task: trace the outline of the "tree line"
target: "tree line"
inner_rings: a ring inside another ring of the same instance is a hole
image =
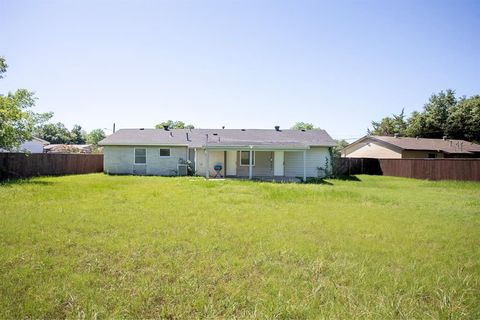
[[[480,95],[456,97],[455,91],[449,89],[432,95],[424,106],[422,111],[415,111],[407,118],[403,109],[399,114],[384,118],[379,121],[372,121],[372,128],[368,128],[368,133],[374,135],[395,135],[411,137],[436,138],[448,137],[454,139],[462,139],[470,141],[480,142]],[[23,89],[19,89],[12,93],[0,94],[0,148],[9,150],[18,147],[22,142],[30,140],[35,136],[56,144],[96,144],[105,137],[105,132],[100,128],[87,133],[78,123],[69,131],[62,122],[52,123],[47,122],[52,118],[53,113],[35,113],[31,109],[35,104],[36,98],[33,92]],[[161,129],[165,126],[173,129],[194,128],[193,124],[186,124],[182,121],[167,120],[154,126]],[[311,130],[320,129],[309,123],[297,122],[290,128],[297,130]],[[2,79],[8,67],[4,58],[0,56],[0,79]],[[348,144],[343,140],[339,140],[339,148]]]
[[[87,133],[80,125],[76,124],[73,126],[72,130],[68,130],[64,124],[60,122],[55,123],[48,123],[39,125],[34,131],[33,135],[42,139],[48,141],[53,144],[89,144],[98,145],[98,142],[106,137],[104,130],[100,129],[95,129]]]
[[[456,97],[454,90],[449,89],[432,95],[424,106],[422,111],[415,111],[407,118],[403,110],[398,114],[394,114],[390,117],[386,117],[378,121],[372,121],[372,129],[368,128],[368,133],[374,135],[400,136],[430,138],[441,138],[445,136],[452,139],[460,139],[469,141],[480,142],[480,95],[476,95],[469,97]]]
[[[101,129],[96,129],[87,133],[80,125],[74,125],[72,130],[68,130],[63,123],[47,123],[53,116],[53,112],[41,113],[35,113],[31,109],[35,104],[36,98],[33,92],[23,89],[19,89],[14,92],[9,92],[6,94],[0,94],[0,148],[8,150],[18,148],[22,142],[31,140],[34,136],[45,140],[53,144],[85,144],[85,143],[97,145],[99,141],[105,138],[105,132]],[[8,66],[4,58],[0,56],[0,79],[2,79],[7,70]]]

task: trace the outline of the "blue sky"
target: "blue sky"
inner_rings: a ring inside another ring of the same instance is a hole
[[[311,122],[327,131],[335,138],[355,138],[364,135],[371,121],[405,109],[407,113],[420,109],[432,93],[452,87],[460,95],[480,94],[480,1],[231,1],[88,1],[0,1],[1,55],[6,58],[9,68],[6,78],[0,81],[0,93],[22,87],[35,91],[38,99],[35,111],[54,111],[54,121],[62,121],[69,127],[77,123],[88,129],[111,127],[114,121],[118,128],[150,127],[166,119],[182,120],[198,127],[256,128],[289,127],[297,121]]]

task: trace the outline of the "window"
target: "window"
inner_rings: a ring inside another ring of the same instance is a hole
[[[248,151],[241,151],[240,154],[240,165],[243,166],[249,166],[250,158],[250,152]],[[256,165],[255,164],[255,153],[256,152],[252,151],[253,158],[252,161],[252,166]]]
[[[429,153],[428,156],[428,158],[437,158],[437,155],[432,153]]]
[[[135,151],[135,156],[134,163],[137,164],[146,164],[146,149],[144,148],[136,148]]]
[[[170,157],[170,149],[166,148],[161,148],[160,151],[160,157]]]

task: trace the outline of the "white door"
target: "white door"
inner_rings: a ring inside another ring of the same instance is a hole
[[[226,160],[226,175],[229,176],[234,176],[236,175],[237,159],[237,151],[227,151]]]
[[[274,176],[284,176],[284,151],[275,151],[274,154]]]

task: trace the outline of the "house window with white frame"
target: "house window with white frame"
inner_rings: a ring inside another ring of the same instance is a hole
[[[168,148],[161,148],[160,151],[160,157],[170,157],[170,149]]]
[[[146,149],[144,148],[135,148],[134,155],[134,163],[137,164],[146,164]]]
[[[241,151],[240,154],[240,165],[243,166],[249,166],[250,162],[250,151]],[[252,166],[256,165],[255,164],[255,151],[252,151],[252,158],[253,156],[252,162]]]

